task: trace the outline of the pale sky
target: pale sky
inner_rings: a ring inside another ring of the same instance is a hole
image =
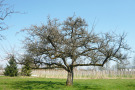
[[[57,18],[61,21],[65,20],[68,16],[73,16],[74,12],[76,14],[74,15],[81,17],[85,19],[89,25],[89,29],[90,29],[93,22],[95,21],[96,24],[95,31],[99,33],[100,32],[107,32],[114,31],[118,34],[122,34],[123,32],[127,33],[126,41],[132,49],[134,52],[135,50],[135,0],[5,0],[8,5],[13,7],[15,11],[20,11],[18,12],[26,13],[24,14],[18,13],[10,15],[7,19],[6,17],[5,23],[9,26],[9,29],[5,31],[0,32],[0,33],[6,37],[6,39],[1,41],[0,44],[0,50],[1,48],[0,56],[2,57],[6,56],[5,51],[11,51],[11,48],[13,48],[18,52],[23,54],[23,50],[20,48],[23,47],[23,43],[20,41],[25,39],[23,33],[17,34],[16,36],[16,32],[18,32],[22,29],[30,27],[32,25],[39,25],[42,23],[46,23],[47,17],[49,14],[51,18]],[[132,56],[135,54],[133,53],[130,55]],[[4,63],[5,65],[5,62],[1,63],[3,64]],[[0,60],[4,60],[2,59],[0,59]]]

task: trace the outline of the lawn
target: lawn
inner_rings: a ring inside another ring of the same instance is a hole
[[[44,78],[40,78],[24,77],[10,77],[0,76],[0,90],[135,90],[135,80],[133,79],[75,79],[74,81],[74,85],[69,87],[68,87],[65,85],[66,79],[58,79]]]

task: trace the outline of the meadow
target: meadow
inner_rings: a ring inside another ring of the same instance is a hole
[[[74,83],[73,86],[67,87],[65,81],[66,83],[66,79],[47,78],[35,77],[20,77],[22,76],[16,77],[12,77],[0,76],[0,90],[135,90],[135,80],[133,79],[74,79]]]
[[[61,89],[66,90],[135,90],[135,70],[129,70],[111,71],[106,70],[100,71],[92,70],[88,71],[82,70],[75,70],[74,73],[74,82],[73,86],[68,87],[66,84],[67,72],[63,70],[59,70],[54,69],[50,70],[32,70],[32,76],[30,77],[24,77],[22,76],[14,77],[0,76],[0,90],[63,90]],[[1,76],[2,74],[3,70],[2,72],[1,70]]]

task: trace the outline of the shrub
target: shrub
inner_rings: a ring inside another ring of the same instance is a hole
[[[28,65],[24,65],[22,68],[21,73],[21,75],[26,76],[31,76],[31,71],[32,73],[29,63]]]
[[[15,57],[14,56],[10,56],[10,59],[8,63],[10,64],[6,66],[4,74],[5,76],[9,76],[13,77],[14,76],[18,76],[18,72],[17,65],[15,59]]]
[[[31,67],[31,63],[32,59],[29,55],[25,55],[23,58],[24,62],[24,66],[23,66],[21,71],[21,75],[26,76],[31,76],[31,71],[32,73]]]

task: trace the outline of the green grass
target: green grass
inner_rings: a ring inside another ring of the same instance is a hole
[[[74,79],[74,85],[69,87],[65,85],[66,79],[57,79],[41,78],[24,77],[10,77],[0,76],[0,90],[135,90],[135,80],[133,79]]]

